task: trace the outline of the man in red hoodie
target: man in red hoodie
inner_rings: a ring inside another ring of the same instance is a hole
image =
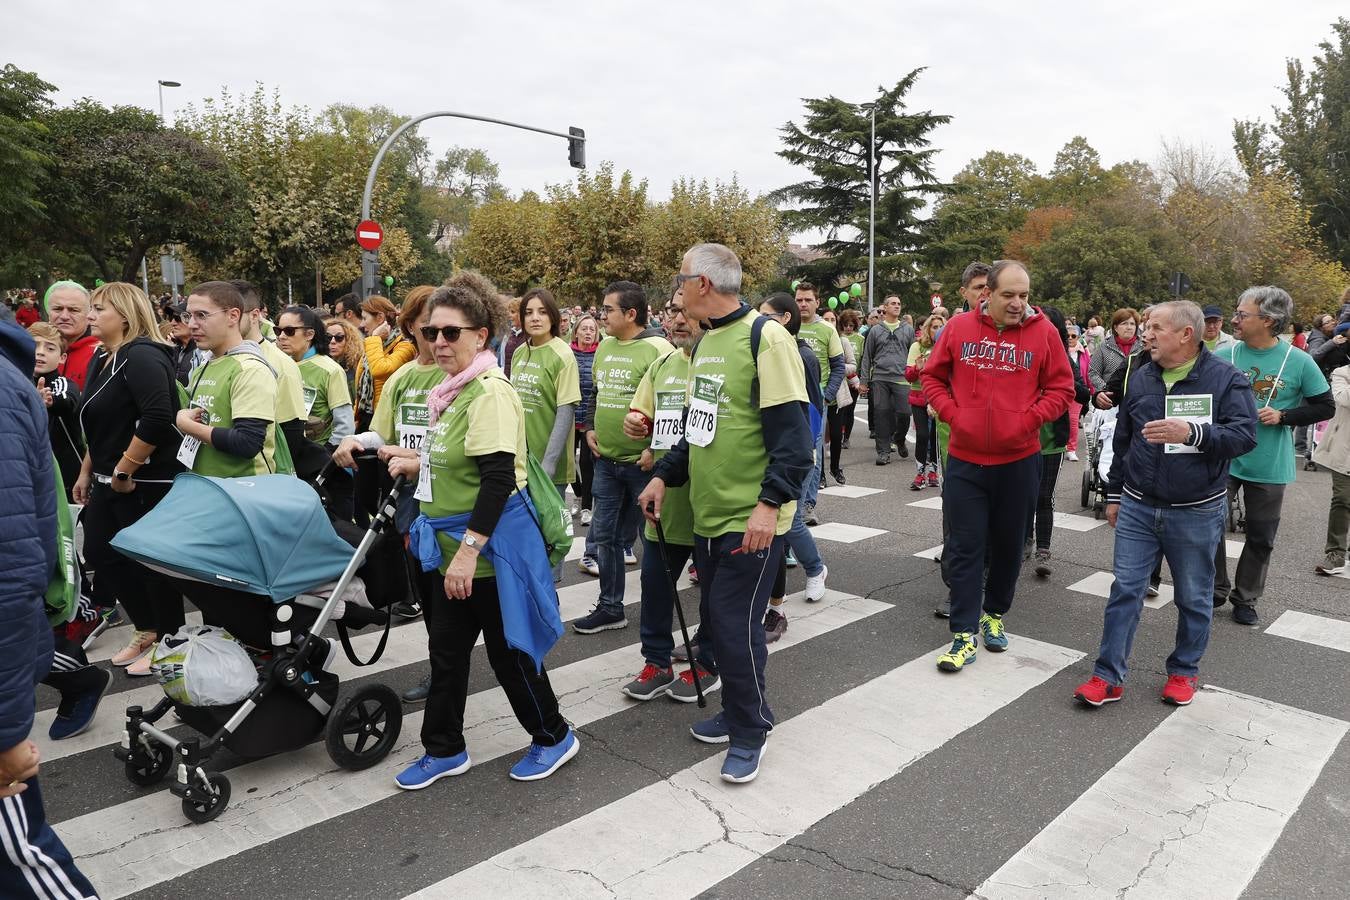
[[[67,345],[67,359],[59,368],[59,374],[69,379],[82,392],[84,388],[89,366],[101,342],[91,334],[88,320],[90,309],[90,294],[82,285],[73,281],[58,281],[49,287],[44,299],[49,321],[65,338]]]
[[[1027,520],[1037,498],[1041,471],[1039,429],[1063,415],[1075,394],[1068,358],[1055,327],[1029,302],[1030,280],[1026,268],[1017,261],[999,260],[992,265],[977,309],[949,320],[920,377],[926,399],[941,421],[949,424],[948,462],[943,489],[944,506],[951,509],[949,538],[943,552],[944,563],[949,557],[952,647],[937,660],[941,671],[957,672],[975,660],[978,629],[989,652],[1002,652],[1008,645],[1002,618],[1011,606],[1022,559]],[[981,585],[987,559],[989,572]]]

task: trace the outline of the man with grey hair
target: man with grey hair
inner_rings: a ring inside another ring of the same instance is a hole
[[[691,727],[691,735],[701,742],[730,745],[720,773],[725,781],[742,784],[757,777],[767,734],[775,722],[765,692],[766,639],[763,624],[770,591],[807,473],[814,464],[804,364],[794,339],[777,321],[759,315],[740,299],[741,267],[735,253],[720,244],[701,244],[686,252],[678,278],[686,315],[704,323],[706,333],[691,354],[684,436],[656,465],[650,482],[637,501],[650,522],[661,523],[667,488],[689,484],[696,567],[700,577],[700,632],[696,668],[721,679],[722,712]]]
[[[1293,318],[1294,304],[1289,294],[1276,286],[1257,286],[1243,292],[1232,320],[1235,343],[1215,353],[1247,376],[1253,391],[1259,420],[1255,449],[1232,461],[1227,490],[1229,501],[1242,491],[1246,515],[1246,539],[1231,586],[1228,575],[1224,543],[1220,540],[1215,549],[1214,607],[1231,600],[1233,621],[1253,627],[1260,622],[1255,606],[1263,592],[1271,554],[1280,521],[1285,485],[1295,481],[1296,471],[1291,428],[1320,422],[1334,416],[1335,405],[1327,380],[1309,354],[1278,339]]]
[[[1164,556],[1172,572],[1178,620],[1174,650],[1166,662],[1167,679],[1161,699],[1174,705],[1189,705],[1196,690],[1199,662],[1208,643],[1213,607],[1214,545],[1223,546],[1227,470],[1231,460],[1255,447],[1256,410],[1245,378],[1202,345],[1205,318],[1200,308],[1191,301],[1172,301],[1154,307],[1146,325],[1149,359],[1130,375],[1128,388],[1120,398],[1113,459],[1107,481],[1107,520],[1115,528],[1114,579],[1104,617],[1104,631],[1092,678],[1077,688],[1074,697],[1093,707],[1121,700],[1130,652],[1152,571]]]
[[[59,373],[74,383],[82,393],[84,389],[89,366],[101,342],[92,334],[88,320],[90,309],[90,292],[76,281],[60,281],[53,284],[48,290],[44,301],[50,322],[66,340],[67,347],[66,360],[59,366]]]

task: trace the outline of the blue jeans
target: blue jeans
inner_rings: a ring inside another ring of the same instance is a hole
[[[1104,633],[1093,673],[1115,686],[1123,683],[1149,580],[1160,558],[1165,558],[1172,574],[1178,619],[1174,651],[1165,663],[1168,675],[1195,676],[1209,638],[1213,609],[1214,551],[1224,532],[1226,509],[1224,497],[1194,508],[1156,508],[1124,495],[1115,528],[1114,580],[1105,611]]]
[[[818,492],[822,477],[821,467],[823,463],[823,431],[821,437],[816,441],[813,452],[813,465],[807,474],[803,486],[802,502],[812,507],[816,505]]]
[[[657,541],[649,540],[644,536],[643,541],[644,552],[641,561],[641,580],[640,637],[644,661],[663,669],[672,667],[671,655],[675,645],[672,633],[674,626],[674,606],[677,600],[671,586],[671,577],[678,579],[693,554],[693,546],[670,543],[665,544],[667,555],[663,558]]]
[[[641,516],[636,500],[650,479],[649,473],[642,471],[636,463],[623,463],[597,458],[594,464],[593,489],[593,515],[590,536],[594,541],[599,572],[600,592],[597,607],[611,615],[623,611],[625,579],[624,551],[635,537]]]
[[[824,563],[810,530],[805,524],[803,508],[804,504],[798,502],[790,529],[785,535],[787,545],[803,568],[806,576],[815,577],[824,571]]]

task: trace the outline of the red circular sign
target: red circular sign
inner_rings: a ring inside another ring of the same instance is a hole
[[[370,251],[377,250],[383,241],[384,234],[381,226],[373,220],[363,220],[356,228],[356,241],[361,248]]]
[[[940,294],[933,294],[930,298],[931,306],[935,309],[942,305],[942,298]]]

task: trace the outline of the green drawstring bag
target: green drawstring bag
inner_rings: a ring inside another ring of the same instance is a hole
[[[49,623],[55,627],[71,621],[78,607],[80,583],[75,545],[75,524],[70,507],[66,500],[66,493],[59,467],[53,458],[53,470],[55,483],[57,532],[57,563],[50,577],[45,597],[45,609]]]
[[[571,515],[550,476],[532,454],[527,454],[527,492],[537,514],[536,522],[545,543],[551,567],[560,564],[571,549],[574,535]]]

